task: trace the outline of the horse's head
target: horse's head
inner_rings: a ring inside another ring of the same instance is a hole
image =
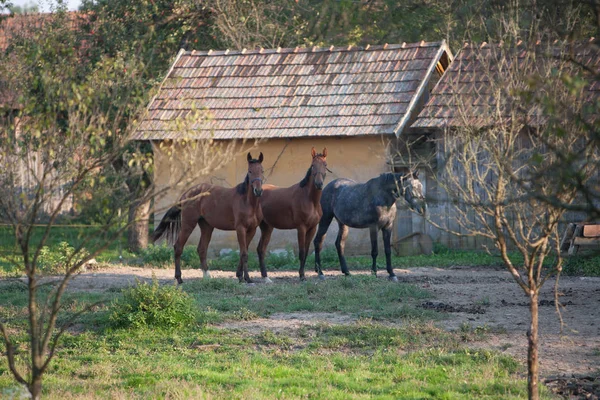
[[[257,197],[261,196],[263,191],[262,184],[264,180],[262,163],[264,158],[263,157],[263,153],[261,152],[258,159],[253,159],[250,152],[249,152],[247,156],[248,166],[248,172],[247,176],[248,184],[251,186],[253,194]]]
[[[395,178],[395,189],[393,189],[393,195],[397,198],[403,196],[413,210],[417,211],[421,215],[425,214],[427,207],[422,184],[418,178],[418,171],[410,172],[406,174],[394,174]]]
[[[312,156],[311,173],[312,173],[314,185],[317,190],[322,190],[324,185],[324,181],[326,177],[327,169],[327,164],[326,160],[327,154],[327,148],[324,148],[322,153],[318,154],[313,146],[311,152]]]

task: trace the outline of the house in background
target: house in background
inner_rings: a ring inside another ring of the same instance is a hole
[[[268,183],[285,187],[297,183],[304,177],[311,162],[310,150],[314,146],[319,152],[327,146],[329,172],[326,182],[341,177],[364,181],[397,168],[392,165],[404,130],[413,122],[434,86],[450,63],[452,56],[445,42],[358,47],[296,48],[231,51],[180,51],[157,94],[148,107],[148,113],[132,139],[149,140],[154,144],[155,167],[155,182],[158,191],[170,186],[172,165],[165,151],[174,151],[169,145],[170,141],[183,138],[197,140],[231,141],[260,140],[252,154],[264,153],[265,176]],[[247,163],[243,154],[221,169],[199,179],[216,182],[231,187],[242,181],[246,173]],[[346,248],[350,253],[370,253],[369,231],[351,229]],[[236,232],[214,231],[209,251],[217,252],[223,248],[237,248]],[[271,240],[270,249],[296,246],[296,231],[276,231]],[[195,123],[184,135],[173,122],[190,117],[196,108],[205,110],[210,118]],[[425,220],[406,211],[397,225],[407,224],[406,218],[410,219],[410,230],[425,231]],[[156,203],[156,210],[164,209],[179,198],[181,191],[168,191]],[[325,245],[331,245],[337,234],[337,225],[332,223]],[[189,243],[197,243],[199,232],[195,232]],[[155,213],[156,223],[163,215],[164,211]],[[254,249],[258,240],[258,233],[250,247]],[[422,178],[424,185],[429,183],[425,173]]]
[[[600,54],[596,46],[592,42],[578,44],[572,47],[558,47],[554,44],[536,44],[536,48],[527,48],[520,43],[508,48],[484,43],[479,45],[467,44],[461,49],[433,90],[429,99],[410,128],[405,130],[403,135],[417,145],[411,148],[413,160],[422,160],[422,166],[432,174],[438,173],[438,168],[444,161],[444,148],[443,137],[445,132],[458,133],[466,126],[484,129],[500,119],[507,121],[516,116],[521,121],[526,121],[529,128],[544,125],[545,118],[536,107],[522,110],[520,105],[507,106],[509,99],[498,99],[494,97],[499,85],[509,83],[520,88],[525,86],[522,81],[536,75],[563,73],[578,64],[592,71],[600,71]],[[427,190],[429,218],[441,227],[447,227],[456,232],[467,233],[456,221],[456,213],[444,190],[433,183]],[[492,240],[471,235],[455,236],[428,223],[425,232],[435,241],[452,248],[470,249],[495,248]],[[583,90],[581,101],[592,104],[600,98],[600,86],[596,79]],[[588,218],[585,213],[569,211],[564,214],[564,223],[584,221]],[[600,169],[590,182],[597,187],[600,180]],[[397,153],[398,162],[409,158],[406,151]],[[474,213],[469,216],[473,224],[481,225]],[[519,73],[515,78],[511,77],[517,64]],[[576,61],[570,67],[570,56]]]

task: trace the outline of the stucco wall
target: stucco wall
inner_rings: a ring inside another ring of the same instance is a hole
[[[263,151],[266,182],[279,186],[290,186],[298,182],[304,177],[311,162],[311,147],[314,146],[319,153],[327,146],[328,152],[328,167],[334,173],[328,173],[326,183],[339,177],[349,178],[359,181],[364,181],[390,170],[386,163],[386,139],[379,136],[371,137],[274,139],[259,144],[250,150],[255,158]],[[243,152],[225,167],[211,173],[207,176],[199,177],[194,181],[211,181],[231,188],[243,180],[247,171],[246,152]],[[159,147],[155,145],[155,160],[156,166],[155,179],[157,190],[161,190],[175,183],[181,174],[181,167],[175,165],[177,161],[172,162]],[[359,230],[351,229],[349,235],[346,248],[348,254],[370,254],[370,242],[368,230]],[[238,246],[235,232],[218,231],[214,230],[209,249],[209,255],[214,258],[222,248],[230,248],[236,250]],[[164,195],[158,197],[156,205],[155,224],[159,222],[167,208],[175,202],[184,190],[184,186],[189,187],[190,182],[178,188],[166,190]],[[273,235],[268,250],[291,247],[297,250],[297,238],[295,230],[285,231],[276,230]],[[335,220],[330,227],[326,239],[325,246],[333,246],[338,230]],[[199,238],[199,232],[197,228],[188,241],[188,245],[197,245]],[[251,251],[255,251],[260,234],[259,229],[250,246]]]

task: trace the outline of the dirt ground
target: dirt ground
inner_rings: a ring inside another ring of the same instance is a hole
[[[447,318],[438,323],[447,330],[471,329],[485,333],[482,340],[469,343],[471,347],[491,349],[513,356],[522,362],[526,362],[526,332],[528,328],[528,300],[507,271],[502,269],[461,267],[447,269],[429,268],[395,269],[400,281],[414,284],[433,293],[434,298],[424,301],[420,306],[445,313]],[[553,282],[547,282],[540,299],[540,369],[542,377],[559,393],[570,385],[575,387],[568,398],[582,398],[597,399],[600,392],[600,277],[562,277],[559,284],[560,302],[565,306],[562,310],[563,325],[562,329],[554,304]],[[71,287],[77,290],[102,291],[111,287],[126,286],[134,282],[136,278],[149,279],[154,273],[159,280],[173,280],[173,271],[169,269],[152,269],[129,267],[113,268],[84,272],[73,281]],[[253,330],[293,330],[304,324],[314,324],[324,322],[334,324],[353,323],[353,317],[324,313],[294,313],[290,314],[273,314],[268,318],[232,323],[223,327]],[[297,273],[293,271],[281,271],[268,274],[275,283],[283,281],[297,280]],[[183,279],[201,278],[202,272],[197,270],[183,270]],[[226,271],[211,271],[212,277],[227,277],[235,280],[235,273]],[[325,271],[326,279],[339,279],[342,275],[336,271]],[[259,274],[255,272],[251,276],[260,284]],[[356,271],[355,275],[369,271]],[[308,279],[316,279],[313,273]]]

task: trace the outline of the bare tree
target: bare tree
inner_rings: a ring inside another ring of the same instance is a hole
[[[562,267],[559,237],[559,225],[569,207],[577,202],[578,186],[570,184],[569,177],[578,176],[582,185],[588,185],[598,163],[598,149],[587,142],[585,124],[574,123],[574,115],[580,115],[588,99],[584,89],[574,90],[568,83],[573,68],[561,55],[571,50],[567,43],[520,42],[508,22],[504,41],[494,44],[464,47],[444,79],[447,125],[439,139],[445,159],[436,178],[452,203],[457,229],[441,227],[457,235],[487,238],[499,251],[505,266],[528,298],[531,321],[528,332],[528,390],[530,399],[538,399],[538,304],[540,289],[551,276],[558,280]],[[553,173],[565,154],[578,154],[579,158],[570,160],[570,175]],[[568,107],[549,110],[543,99],[549,98]],[[508,255],[510,250],[516,250],[523,261],[516,261]],[[557,312],[560,306],[556,296]]]
[[[299,42],[297,38],[301,29],[305,24],[299,15],[297,1],[291,0],[279,0],[266,2],[258,0],[239,1],[231,0],[210,0],[207,5],[212,9],[213,27],[215,36],[225,48],[230,48],[240,50],[245,48],[252,49],[259,47],[272,48],[294,45]]]

